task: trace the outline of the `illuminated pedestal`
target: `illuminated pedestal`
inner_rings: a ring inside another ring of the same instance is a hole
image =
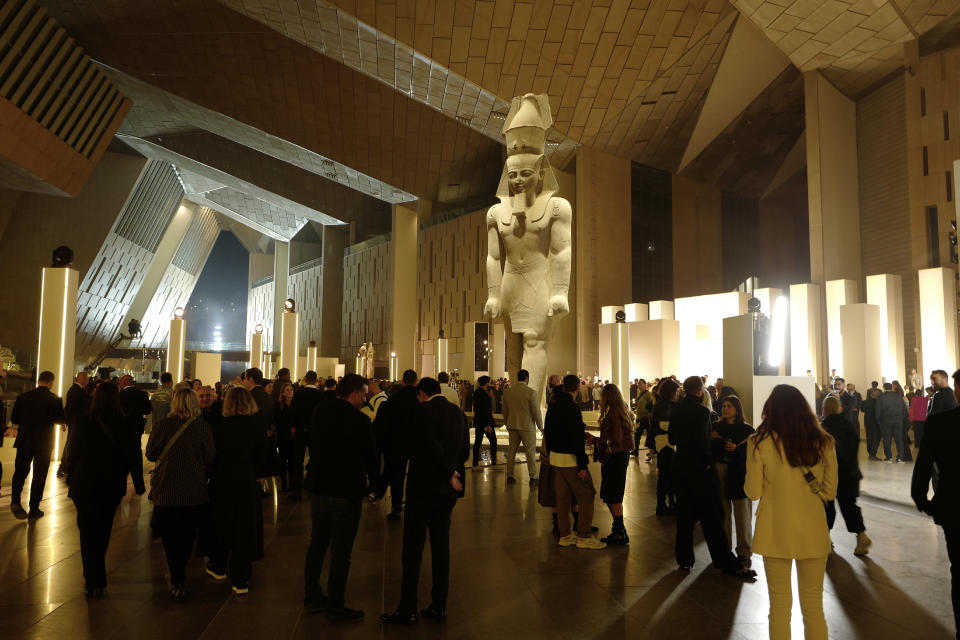
[[[282,315],[282,320],[280,340],[280,357],[279,368],[288,368],[290,371],[290,380],[299,380],[298,358],[299,352],[299,313],[291,311],[284,311]]]
[[[436,353],[435,362],[436,372],[449,372],[449,340],[446,338],[438,338],[436,342]]]
[[[828,371],[835,368],[840,376],[846,376],[845,366],[843,360],[843,347],[840,308],[844,305],[851,305],[858,303],[858,287],[856,281],[843,279],[828,281],[826,285],[827,353],[828,359],[827,367]]]
[[[601,307],[601,324],[611,324],[616,322],[616,312],[625,310],[623,306],[614,305],[612,306],[607,306]]]
[[[167,371],[171,373],[174,384],[182,381],[185,374],[184,367],[185,333],[185,320],[182,318],[174,318],[171,322],[167,353]]]
[[[199,379],[206,385],[213,387],[215,383],[221,380],[221,354],[208,352],[195,352],[193,358],[194,377]]]
[[[55,377],[52,389],[62,400],[72,384],[75,352],[76,317],[78,290],[78,271],[68,268],[43,268],[42,273],[42,283],[37,370],[37,376],[44,371],[51,371]]]
[[[611,362],[611,374],[610,381],[618,387],[623,397],[629,400],[630,370],[630,329],[628,324],[622,322],[611,325],[611,342],[609,346]]]
[[[648,313],[649,320],[675,320],[674,309],[674,305],[673,301],[664,301],[651,301],[648,306]]]
[[[923,377],[926,381],[933,370],[942,369],[950,375],[957,369],[957,303],[954,270],[945,268],[933,268],[919,271],[919,286],[921,334],[921,352]]]
[[[870,388],[871,381],[880,381],[882,374],[882,348],[880,327],[881,321],[879,306],[861,303],[840,306],[843,358],[844,368],[841,374],[846,382],[855,384],[861,393]]]
[[[642,378],[650,382],[656,378],[661,378],[677,373],[679,365],[680,324],[674,320],[650,320],[648,321],[629,323],[629,356],[630,362],[629,379]]]
[[[645,321],[649,319],[649,309],[647,304],[637,303],[631,303],[624,306],[625,316],[625,322],[630,323],[641,321]]]
[[[810,370],[816,380],[824,380],[822,368],[821,295],[821,288],[815,284],[803,284],[791,285],[789,290],[790,306],[790,340],[791,372],[794,377],[806,375],[806,371]]]
[[[305,369],[301,373],[301,375],[306,373],[306,371],[317,371],[317,346],[315,342],[311,342],[309,346],[308,345],[306,360],[304,365]]]
[[[746,313],[749,294],[742,292],[730,292],[726,293],[681,298],[674,300],[674,317],[680,324],[680,367],[677,373],[680,378],[692,375],[707,375],[712,379],[723,377],[723,333],[724,319],[741,315]]]
[[[906,380],[902,293],[902,284],[900,276],[885,274],[880,274],[866,277],[867,303],[878,306],[880,311],[880,330],[882,375],[888,380]]]
[[[395,354],[391,354],[389,362],[389,381],[398,381],[400,374],[398,364],[398,358]]]
[[[263,370],[264,334],[255,332],[251,336],[251,343],[249,367]]]

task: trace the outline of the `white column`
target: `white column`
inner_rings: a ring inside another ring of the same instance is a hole
[[[836,368],[839,376],[845,376],[843,358],[843,347],[842,342],[840,306],[858,303],[858,290],[857,281],[846,279],[826,281],[826,308],[828,359],[827,366],[828,371]]]
[[[753,384],[756,356],[754,348],[754,319],[752,315],[748,314],[723,319],[723,372],[724,384],[736,389],[740,395],[746,421],[756,424],[756,418],[753,414]]]
[[[306,370],[316,372],[317,368],[317,345],[315,341],[310,341],[307,351],[306,364]]]
[[[37,376],[44,371],[51,371],[55,377],[52,389],[62,400],[72,383],[74,370],[77,301],[78,293],[79,273],[75,269],[60,267],[52,267],[42,269],[41,296],[38,348]]]
[[[251,343],[249,367],[263,370],[264,337],[262,330],[251,333]]]
[[[174,385],[183,380],[184,372],[185,334],[185,320],[181,317],[175,317],[171,322],[168,342],[167,357],[167,371],[172,374]],[[182,309],[177,311],[182,314]]]
[[[391,382],[399,380],[399,374],[398,357],[396,352],[391,352],[390,356],[389,367],[389,377]]]
[[[846,382],[855,384],[858,390],[863,391],[870,388],[870,383],[875,380],[879,381],[882,374],[881,315],[879,306],[871,304],[853,304],[842,306],[840,310],[841,316],[843,361],[845,368],[841,374]]]
[[[287,298],[287,289],[289,274],[289,242],[275,241],[274,266],[274,305],[273,340],[272,351],[281,351],[282,331],[281,327],[285,310],[285,302]]]
[[[429,214],[429,203],[425,202],[393,204],[392,221],[391,267],[392,279],[391,296],[392,322],[391,326],[392,348],[398,355],[400,367],[404,370],[410,369],[419,370],[422,365],[417,361],[418,309],[417,299],[418,283],[418,251],[419,221],[422,208],[424,216]]]
[[[814,283],[790,285],[790,338],[791,372],[792,376],[805,376],[807,369],[811,371],[816,380],[825,380],[825,372],[821,371],[822,353],[821,308],[821,288]]]
[[[629,400],[630,370],[630,326],[623,322],[611,324],[611,340],[610,344],[611,374],[610,381],[618,387],[625,399]]]
[[[932,370],[943,369],[950,375],[957,369],[957,302],[954,270],[945,268],[932,268],[919,271],[919,286],[921,333],[921,354],[924,380],[928,379]]]
[[[450,372],[449,365],[449,340],[446,338],[438,338],[436,345],[436,372]]]
[[[290,379],[295,381],[299,379],[298,365],[299,345],[299,313],[292,310],[287,310],[283,312],[281,320],[280,345],[280,368],[288,368],[290,371]]]
[[[888,274],[870,275],[866,279],[866,293],[867,303],[877,305],[880,310],[880,331],[882,362],[882,376],[889,381],[896,379],[905,383],[906,377],[902,295],[902,284],[900,276]]]

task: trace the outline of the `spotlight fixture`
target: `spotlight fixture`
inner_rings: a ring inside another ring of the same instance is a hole
[[[441,340],[442,339],[445,337],[444,334],[444,330],[440,328],[438,336]]]
[[[74,251],[67,246],[61,245],[54,250],[52,256],[52,267],[57,268],[67,268],[71,267],[74,259]]]
[[[176,319],[182,319],[184,316],[184,311],[183,307],[177,307],[174,311],[174,315]]]
[[[288,298],[284,303],[284,307],[285,311],[290,312],[295,312],[295,302],[292,298]]]
[[[751,297],[747,302],[748,313],[759,313],[761,310],[761,301],[755,297]]]
[[[259,323],[255,325],[255,332],[258,334],[262,334],[264,328],[262,324]]]
[[[142,328],[140,322],[136,319],[131,319],[128,325],[128,332],[131,338],[140,336]]]
[[[317,344],[316,341],[312,340],[309,343],[309,347],[314,348],[318,345]]]
[[[621,309],[617,311],[615,315],[615,319],[617,323],[624,323],[626,318],[626,316],[625,311]]]

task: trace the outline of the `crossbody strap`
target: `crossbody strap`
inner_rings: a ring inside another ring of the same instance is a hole
[[[165,445],[158,458],[155,464],[158,466],[165,460],[166,456],[172,447],[183,434],[186,430],[197,418],[192,419],[194,420],[185,421],[183,425],[178,429]]]

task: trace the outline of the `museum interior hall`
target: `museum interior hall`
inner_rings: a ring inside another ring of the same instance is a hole
[[[0,639],[460,638],[956,639],[960,589],[960,207],[960,0],[0,0]]]

